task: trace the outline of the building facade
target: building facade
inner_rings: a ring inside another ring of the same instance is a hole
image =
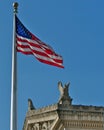
[[[23,130],[104,130],[104,107],[93,106],[77,105],[73,105],[72,102],[72,98],[70,97],[68,92],[69,84],[65,84],[63,88],[61,81],[60,83],[59,81],[58,85],[60,93],[60,97],[58,103],[51,105],[38,109],[35,108],[33,104],[31,99],[28,100],[28,111],[26,115],[24,123]]]

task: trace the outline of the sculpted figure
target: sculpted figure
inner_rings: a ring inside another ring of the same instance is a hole
[[[61,97],[66,96],[64,97],[68,97],[69,96],[68,92],[69,84],[71,83],[65,84],[64,88],[61,82],[58,82],[58,86],[60,93]]]
[[[60,93],[59,104],[63,104],[66,100],[68,104],[68,101],[70,105],[72,100],[70,97],[68,91],[70,83],[64,85],[64,88],[61,82],[58,82],[58,86]]]
[[[32,110],[35,109],[35,108],[31,99],[28,99],[28,110]]]

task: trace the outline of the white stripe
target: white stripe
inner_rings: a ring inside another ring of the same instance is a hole
[[[62,65],[62,63],[56,62],[52,59],[47,57],[43,56],[33,53],[36,58],[41,59],[47,61],[49,61],[56,64],[61,65]]]
[[[22,48],[17,46],[17,49],[22,51],[25,52],[31,52],[31,49],[29,48]]]
[[[53,48],[49,45],[41,41],[38,41],[42,46],[43,47],[47,49],[49,49],[54,52]]]
[[[48,49],[51,49],[52,50],[49,46],[44,43],[45,44],[44,46],[42,41],[39,41],[33,40],[26,38],[25,38],[21,36],[20,37],[17,33],[17,37],[23,40],[25,40],[32,43],[36,44],[40,46],[40,45]]]
[[[35,53],[32,54],[36,57],[36,58],[41,59],[43,60],[52,62],[57,64],[62,65],[62,63],[55,62],[53,58],[49,58]],[[20,50],[23,52],[31,52],[31,49],[27,48],[24,49],[20,47],[17,47],[19,51]]]
[[[20,45],[27,45],[33,50],[34,50],[45,53],[41,48],[35,47],[30,45],[25,42],[22,42],[18,41],[17,43]]]
[[[38,40],[39,41],[28,39],[29,38],[25,38],[21,36],[20,37],[17,33],[17,37],[23,40],[27,40],[26,41],[39,45],[40,45],[45,48],[52,50],[54,53],[54,51],[51,46],[48,45],[43,42]]]
[[[42,49],[36,48],[38,47],[34,47],[30,45],[29,46],[32,50],[36,50],[36,51],[45,53],[46,54],[51,58],[53,59],[57,59],[62,60],[62,57],[58,55],[59,56],[52,55],[47,53]],[[26,42],[22,42],[18,41],[16,42],[20,45],[27,45],[27,43]],[[23,48],[24,50],[26,49],[28,48]],[[23,47],[18,47],[18,46],[16,47],[21,48]],[[26,50],[26,51],[27,51],[28,50]]]

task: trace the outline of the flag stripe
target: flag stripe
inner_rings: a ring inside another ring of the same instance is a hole
[[[37,58],[36,59],[43,63],[55,66],[62,68],[63,68],[65,67],[61,64],[63,64],[63,60],[61,56],[55,53],[53,49],[51,49],[53,48],[43,42],[35,36],[24,27],[24,26],[17,17],[16,15],[16,41],[17,45],[16,47],[17,51],[27,55],[33,55]]]
[[[26,47],[17,46],[18,50],[27,51],[25,52],[30,51],[33,53],[37,53],[35,54],[41,55],[46,57],[50,57],[48,55],[43,52],[39,51],[41,49],[37,49],[37,51],[35,47],[35,49],[32,47],[26,48],[28,47],[24,48]]]
[[[54,65],[61,66],[62,66],[61,68],[63,68],[63,66],[61,65],[61,61],[60,63],[55,62],[57,61],[50,58],[44,57],[46,56],[39,55],[35,53],[32,53],[30,49],[30,52],[28,48],[28,51],[25,50],[24,52],[24,49],[20,48],[22,49],[18,49],[17,47],[18,52],[22,52],[24,54],[28,54],[26,55],[31,54],[33,54],[38,60],[42,62],[43,60],[43,62],[49,64],[47,63],[51,64],[51,61]]]
[[[32,55],[33,53],[29,51],[28,52],[21,50],[23,49],[19,50],[17,47],[17,51],[22,53],[26,55]]]
[[[51,58],[55,60],[63,62],[61,61],[63,60],[59,57],[53,56],[44,52],[43,50],[32,47],[27,46],[29,45],[24,45],[18,44],[17,47],[18,50],[27,51],[32,51],[34,53],[44,56]]]
[[[38,42],[36,41],[35,41],[21,37],[17,36],[18,44],[20,44],[20,43],[24,45],[30,44],[29,45],[34,47],[41,48],[41,49],[46,51],[46,53],[51,54],[53,54],[59,58],[60,57],[61,57],[62,60],[62,57],[56,54],[53,50],[48,47],[48,45],[46,48],[46,45],[41,43],[41,46],[39,42],[38,44],[39,40]]]
[[[17,41],[17,49],[18,47],[18,46],[25,49],[26,48],[30,48],[33,52],[37,51],[41,52],[45,53],[43,55],[45,54],[49,57],[53,56],[52,57],[53,59],[57,59],[62,60],[62,57],[61,56],[57,56],[55,53],[55,55],[51,55],[51,54],[46,52],[46,50],[43,50],[40,46],[36,47],[37,46],[33,45],[34,44],[27,41],[27,43],[25,38],[25,40],[22,40],[26,42],[22,42],[19,38],[19,41]],[[21,41],[21,42],[20,43],[20,41]],[[30,44],[27,44],[28,43]],[[38,53],[39,52],[37,52],[37,53]]]
[[[23,52],[24,54],[34,54],[36,57],[37,55],[43,58],[48,58],[54,60],[54,62],[59,62],[59,63],[62,63],[62,60],[61,59],[56,59],[51,57],[51,58],[47,55],[45,53],[41,53],[42,52],[36,51],[36,50],[33,50],[31,48],[28,48],[26,47],[27,48],[19,47],[18,45],[17,49],[19,52]],[[36,55],[35,54],[36,54]]]
[[[41,59],[38,59],[39,61],[50,65],[56,66],[62,68],[64,68],[64,66],[63,66],[60,64],[59,64],[45,60]]]

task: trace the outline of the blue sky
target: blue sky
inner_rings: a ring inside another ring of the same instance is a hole
[[[60,80],[64,84],[70,82],[70,89],[69,93],[73,100],[72,104],[77,104],[99,106],[104,106],[104,17],[103,19],[104,11],[104,0],[97,1],[99,0],[51,0],[53,1],[45,0],[36,0],[32,1],[24,0],[26,1],[16,0],[19,4],[18,13],[18,17],[22,22],[32,33],[38,37],[43,41],[53,47],[55,51],[63,56],[64,64],[65,68],[63,69],[58,68],[43,64],[38,61],[32,56],[28,56],[18,53],[17,67],[18,71],[18,129],[22,129],[24,120],[28,107],[27,102],[28,98],[32,99],[36,108],[39,108],[50,104],[58,103],[59,93],[57,84]],[[12,5],[14,1],[12,0],[3,0],[0,5],[0,28],[1,32],[0,45],[0,62],[1,60],[0,69],[0,100],[1,104],[0,111],[1,118],[0,119],[0,129],[9,129],[10,125],[10,111],[11,89],[11,73],[12,51],[12,47],[13,13],[13,9]]]

